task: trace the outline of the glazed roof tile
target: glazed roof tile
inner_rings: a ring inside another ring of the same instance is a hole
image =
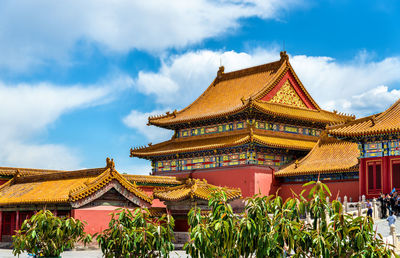
[[[275,176],[280,177],[313,174],[326,173],[330,173],[353,172],[358,171],[358,163],[359,151],[356,143],[349,142],[335,139],[335,138],[323,136],[315,146],[309,153],[309,154],[299,161],[297,161],[280,170],[275,173]]]
[[[392,105],[392,106],[382,113],[375,115],[363,118],[347,123],[328,127],[328,132],[330,135],[346,137],[363,136],[385,134],[391,134],[400,132],[400,98],[399,100]]]
[[[240,189],[229,188],[225,187],[219,187],[214,185],[208,184],[205,180],[193,179],[187,179],[185,184],[173,187],[154,189],[154,197],[159,199],[163,201],[179,201],[187,199],[198,199],[209,200],[211,193],[219,190],[223,190],[226,194],[228,200],[232,200],[240,198],[242,195]]]
[[[98,190],[112,180],[116,180],[129,191],[145,201],[151,203],[151,198],[128,181],[117,172],[110,168],[103,168],[51,173],[40,175],[32,175],[22,176],[18,174],[6,183],[0,186],[0,205],[38,204],[57,203],[69,203],[86,197]]]
[[[182,184],[182,181],[178,180],[176,177],[172,176],[159,176],[147,175],[149,176],[143,175],[131,175],[123,174],[122,176],[126,178],[129,182],[134,183],[156,184],[175,185]]]
[[[253,106],[258,110],[264,113],[279,117],[283,117],[287,118],[313,122],[317,122],[325,124],[344,122],[349,121],[355,119],[353,117],[319,109],[319,110],[315,109],[301,108],[281,104],[265,102],[266,101],[254,101]]]
[[[184,109],[163,115],[149,118],[149,124],[168,128],[172,125],[179,124],[225,116],[237,113],[246,109],[252,106],[254,101],[260,100],[274,88],[289,70],[293,75],[300,88],[313,106],[320,112],[320,108],[312,98],[298,78],[289,62],[289,59],[285,52],[281,52],[281,60],[274,62],[228,73],[224,73],[220,70],[217,76],[204,93],[200,96],[191,104]],[[271,112],[275,114],[289,116],[296,119],[302,119],[304,114],[306,120],[328,123],[342,121],[345,119],[354,119],[354,118],[324,111],[324,112],[309,113],[305,111],[294,111],[285,109],[274,103],[269,103],[269,105],[264,105],[258,104],[260,111]]]
[[[176,124],[216,117],[231,114],[237,112],[246,108],[241,99],[247,99],[251,96],[256,94],[273,81],[278,76],[278,70],[283,70],[281,61],[271,63],[238,71],[222,74],[220,79],[216,78],[201,96],[195,100],[192,104],[180,111],[172,113],[166,116],[160,117],[149,118],[149,123],[155,125]]]
[[[317,141],[317,137],[305,137],[287,133],[277,133],[260,130],[246,129],[238,132],[219,135],[209,135],[187,138],[174,138],[168,141],[146,147],[135,149],[131,149],[131,156],[142,157],[148,157],[200,151],[205,150],[213,150],[221,148],[232,147],[239,146],[250,142],[254,142],[271,147],[280,148],[300,150],[311,150]]]
[[[64,172],[63,170],[59,170],[41,169],[24,168],[6,167],[0,167],[0,176],[10,176],[10,177],[14,176],[17,172],[21,175],[32,175],[43,174],[60,172]]]

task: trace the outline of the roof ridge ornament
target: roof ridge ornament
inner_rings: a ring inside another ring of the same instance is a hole
[[[217,78],[220,79],[221,79],[221,78],[224,73],[224,66],[220,66],[218,71],[217,74]]]
[[[376,121],[376,116],[374,115],[370,118],[371,124],[372,122],[371,127],[373,127],[375,125]]]
[[[17,179],[21,177],[21,173],[19,169],[17,169],[15,174],[15,178]]]
[[[112,171],[115,170],[115,165],[114,160],[109,158],[108,156],[106,159],[106,168],[108,168],[112,170]]]
[[[280,57],[281,57],[280,61],[288,61],[289,60],[289,56],[287,55],[286,51],[281,51],[280,53]]]

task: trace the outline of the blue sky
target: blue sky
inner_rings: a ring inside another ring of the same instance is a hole
[[[136,146],[159,142],[172,136],[169,131],[146,126],[148,115],[182,108],[191,103],[208,85],[216,74],[220,61],[228,71],[278,60],[283,44],[297,73],[320,107],[355,114],[359,117],[382,111],[400,97],[400,34],[399,23],[400,3],[396,1],[365,1],[241,0],[210,1],[204,0],[182,1],[163,1],[159,0],[137,1],[123,0],[117,1],[95,0],[82,1],[20,0],[0,1],[0,145],[0,166],[8,166],[64,169],[90,168],[104,166],[106,156],[114,157],[119,172],[146,174],[150,172],[150,161],[129,158],[129,148]]]

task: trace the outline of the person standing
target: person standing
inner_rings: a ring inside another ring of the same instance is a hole
[[[394,213],[390,213],[389,217],[387,219],[389,227],[393,224],[395,223],[396,219],[396,217],[392,214]]]
[[[384,219],[387,217],[387,205],[386,198],[384,194],[380,194],[382,195],[378,198],[379,203],[380,201],[381,213],[381,218]]]
[[[372,217],[372,213],[373,209],[372,211],[372,205],[368,199],[367,201],[367,205],[366,203],[367,211],[367,216],[368,216]]]

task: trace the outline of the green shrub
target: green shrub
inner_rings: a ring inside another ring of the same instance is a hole
[[[97,236],[97,240],[102,251],[105,257],[157,257],[161,256],[165,257],[169,257],[169,252],[174,250],[173,239],[173,233],[174,221],[172,217],[168,215],[164,215],[160,218],[156,219],[151,217],[148,209],[136,208],[135,210],[131,211],[127,209],[119,209],[119,212],[113,214],[108,228],[99,234]]]
[[[332,203],[326,202],[326,197],[331,195],[327,186],[319,181],[305,184],[304,186],[313,185],[307,197],[303,197],[304,191],[299,195],[293,194],[294,198],[289,198],[284,202],[280,196],[256,196],[246,199],[245,212],[241,214],[234,214],[231,207],[227,202],[224,193],[213,194],[209,202],[212,210],[208,215],[201,215],[201,211],[196,208],[191,210],[188,215],[190,239],[185,246],[186,253],[195,258],[200,257],[248,257],[252,256],[261,257],[284,257],[290,254],[294,257],[390,257],[395,254],[391,250],[392,246],[385,244],[380,234],[376,234],[373,229],[373,220],[369,217],[353,217],[344,213],[340,202],[335,199]],[[312,218],[310,224],[305,218],[307,213]]]
[[[16,231],[16,235],[13,236],[13,254],[18,255],[25,251],[37,256],[54,257],[58,257],[66,248],[73,248],[76,242],[81,241],[85,244],[91,241],[91,236],[84,232],[85,223],[73,218],[60,218],[54,215],[48,210],[41,210],[34,215],[29,219],[25,220],[22,225],[20,230]]]

